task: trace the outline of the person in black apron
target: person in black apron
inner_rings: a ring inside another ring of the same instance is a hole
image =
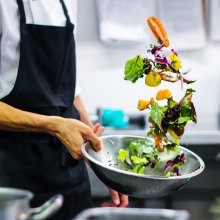
[[[22,0],[17,0],[20,16],[20,58],[17,79],[12,91],[0,101],[18,109],[47,116],[60,116],[64,118],[78,119],[79,121],[80,116],[73,104],[75,88],[75,49],[73,31],[74,26],[71,22],[64,1],[60,0],[66,19],[66,26],[62,27],[27,24]],[[24,132],[0,131],[0,186],[26,189],[34,192],[34,198],[31,204],[33,207],[38,206],[56,194],[62,193],[64,197],[64,203],[61,209],[50,219],[54,219],[64,220],[69,219],[84,209],[92,207],[91,192],[86,167],[84,161],[74,159],[67,150],[59,139],[51,135],[37,132]],[[76,153],[75,158],[79,159]]]

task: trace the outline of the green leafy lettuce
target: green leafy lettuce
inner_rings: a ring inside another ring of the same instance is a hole
[[[132,81],[130,82],[134,83],[143,75],[144,71],[144,63],[142,58],[139,55],[137,56],[132,59],[128,60],[125,64],[125,68],[124,75],[125,73],[124,79],[127,80]]]

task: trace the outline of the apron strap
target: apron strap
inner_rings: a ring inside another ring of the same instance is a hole
[[[20,14],[20,22],[22,23],[26,23],[26,19],[24,7],[23,2],[23,0],[17,0],[17,2]]]
[[[60,0],[61,4],[63,8],[64,13],[66,17],[67,21],[66,23],[69,24],[71,24],[70,18],[68,12],[68,11],[65,4],[63,0]]]
[[[24,7],[23,2],[23,0],[17,0],[17,2],[20,14],[20,19],[21,23],[26,23],[26,19]],[[63,0],[60,0],[65,16],[67,20],[66,22],[67,24],[71,24],[70,18],[65,4]]]

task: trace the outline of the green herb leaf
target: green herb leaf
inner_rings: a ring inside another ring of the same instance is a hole
[[[129,151],[122,149],[120,149],[119,152],[118,156],[118,160],[124,162],[129,153]]]
[[[183,105],[181,109],[181,116],[184,117],[190,117],[191,119],[192,111],[190,104],[190,103]]]
[[[181,162],[177,162],[179,163],[175,163],[173,166],[173,168],[176,167],[180,167],[184,164]]]
[[[168,107],[171,108],[172,108],[177,105],[177,102],[172,99],[174,98],[169,98],[168,101]]]
[[[139,55],[134,58],[127,61],[125,65],[125,70],[124,75],[125,73],[124,79],[127,80],[132,81],[130,82],[134,83],[143,75],[144,71],[144,63],[142,58]]]
[[[141,174],[143,174],[145,170],[145,166],[144,168],[143,164],[139,164],[135,166],[131,171],[131,172]]]
[[[190,119],[191,121],[191,117],[179,117],[177,123],[180,124],[188,122]]]
[[[161,123],[163,118],[164,113],[163,112],[163,108],[156,103],[152,106],[152,108],[150,114],[151,120],[158,126],[161,131],[162,129]]]
[[[145,164],[149,161],[145,158],[146,157],[140,158],[136,156],[132,155],[131,157],[131,161],[132,160],[134,164],[140,164],[141,163]]]
[[[168,153],[171,151],[180,152],[181,150],[178,144],[172,143],[173,144],[169,144],[166,146]]]
[[[168,171],[165,176],[168,177],[172,176],[171,175],[170,171],[169,173]]]

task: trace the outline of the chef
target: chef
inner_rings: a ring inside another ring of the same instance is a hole
[[[80,148],[84,140],[90,140],[96,149],[100,149],[100,141],[97,137],[104,129],[98,124],[92,126],[87,113],[80,99],[76,83],[76,70],[74,37],[76,17],[76,0],[0,0],[0,186],[26,189],[34,192],[34,198],[31,205],[35,207],[40,205],[54,195],[60,193],[64,196],[64,203],[61,209],[52,219],[66,220],[71,218],[84,209],[93,206],[87,172],[81,153]],[[124,208],[128,203],[128,197],[110,189],[113,204]]]

